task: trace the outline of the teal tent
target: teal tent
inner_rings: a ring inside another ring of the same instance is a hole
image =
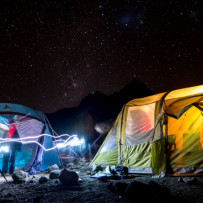
[[[5,157],[4,157],[6,153],[5,149],[8,145],[8,149],[12,150],[11,143],[15,143],[12,141],[15,140],[16,145],[14,145],[19,147],[15,152],[15,169],[20,169],[26,171],[30,174],[35,174],[45,170],[50,166],[54,164],[60,165],[60,161],[58,151],[55,147],[55,139],[51,132],[50,127],[46,118],[44,114],[38,110],[28,107],[22,105],[7,103],[0,103],[0,168],[2,171],[5,166]],[[14,123],[15,125],[15,131],[18,135],[13,138],[8,135],[9,130]]]

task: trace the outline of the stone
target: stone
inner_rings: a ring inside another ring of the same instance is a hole
[[[114,190],[115,192],[121,194],[125,194],[125,192],[127,188],[128,185],[125,183],[120,182],[116,182],[113,184]]]
[[[132,181],[134,182],[129,183],[126,189],[126,192],[125,192],[128,199],[129,199],[133,202],[137,200],[141,200],[143,202],[151,202],[151,200],[153,200],[149,186],[147,184],[136,181]]]
[[[108,187],[108,188],[111,192],[115,192],[115,191],[114,187],[113,182],[110,182],[107,187]]]
[[[78,174],[74,171],[70,171],[66,169],[63,169],[60,174],[59,176],[59,180],[61,181],[63,185],[70,186],[75,186],[79,184],[78,180],[79,180]]]
[[[107,182],[108,178],[107,176],[102,176],[97,178],[99,179],[97,180],[100,180],[102,182]]]
[[[50,172],[54,170],[59,170],[59,168],[57,164],[55,164],[47,168],[48,172]]]
[[[12,174],[12,178],[14,182],[24,182],[21,180],[23,180],[27,177],[27,173],[23,171],[19,170],[17,171],[16,171]]]
[[[187,184],[193,184],[197,183],[197,179],[194,177],[184,177],[182,178],[183,182],[185,182]]]
[[[87,171],[86,174],[87,175],[91,175],[91,171]]]
[[[37,179],[30,179],[26,182],[29,183],[37,183]]]
[[[75,165],[71,162],[69,163],[67,163],[65,167],[66,168],[71,168]]]
[[[48,178],[45,176],[41,176],[39,179],[39,184],[42,184],[48,182],[49,178]]]
[[[49,177],[51,179],[58,179],[61,171],[59,170],[54,170],[50,172]]]
[[[60,184],[61,183],[59,179],[55,179],[55,183],[54,181],[55,184]]]
[[[153,181],[148,182],[150,183],[143,183],[136,181],[134,181],[129,184],[128,185],[126,191],[126,196],[132,201],[134,201],[141,198],[142,202],[151,202],[155,201],[162,202],[163,199],[165,199],[170,202],[171,197],[170,192],[171,191],[167,188],[163,187],[155,182]]]

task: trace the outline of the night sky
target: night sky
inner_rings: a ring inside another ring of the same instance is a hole
[[[181,0],[177,1],[171,0],[136,0],[66,0],[0,0],[0,102],[8,102],[21,104],[34,107],[45,112],[52,112],[65,107],[77,106],[84,97],[97,91],[109,95],[120,90],[132,80],[136,79],[144,83],[155,93],[186,87],[203,84],[203,34],[201,0]]]

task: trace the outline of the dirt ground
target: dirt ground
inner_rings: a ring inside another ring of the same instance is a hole
[[[28,176],[26,183],[13,184],[11,176],[6,176],[8,183],[5,180],[1,175],[0,180],[0,202],[29,202],[38,203],[36,202],[45,203],[52,202],[56,203],[65,202],[84,202],[101,203],[107,202],[111,203],[118,202],[116,203],[123,202],[127,203],[130,202],[145,202],[140,200],[140,195],[134,191],[133,191],[135,198],[131,201],[126,194],[122,194],[110,191],[108,186],[112,183],[120,182],[129,184],[134,181],[136,181],[147,184],[151,181],[158,183],[161,187],[169,189],[171,195],[167,195],[164,197],[158,198],[158,202],[203,202],[203,177],[199,176],[193,177],[171,177],[155,178],[151,176],[147,175],[138,175],[134,176],[129,179],[124,179],[114,180],[110,179],[101,181],[95,178],[90,178],[90,175],[87,175],[87,171],[90,171],[89,162],[80,162],[76,164],[71,164],[68,169],[75,171],[78,175],[80,179],[79,186],[69,187],[62,185],[58,179],[50,180],[47,182],[39,185],[38,180],[40,176],[48,176],[50,175],[46,172],[41,173],[34,176]],[[149,195],[147,191],[143,191],[142,196]],[[157,190],[158,194],[162,192]],[[136,199],[137,196],[139,199]]]

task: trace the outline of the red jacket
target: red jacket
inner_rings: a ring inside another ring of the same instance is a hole
[[[13,135],[16,129],[16,127],[15,123],[11,123],[9,127],[9,129],[6,135],[6,138],[11,138]],[[9,119],[9,121],[10,121],[10,120]]]

